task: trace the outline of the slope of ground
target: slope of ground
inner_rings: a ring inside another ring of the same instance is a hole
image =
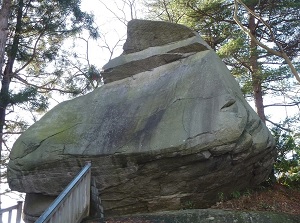
[[[277,183],[275,185],[267,187],[261,187],[254,190],[248,190],[244,192],[237,192],[232,194],[233,199],[226,201],[221,200],[215,205],[211,208],[221,209],[255,211],[265,211],[278,212],[292,214],[296,215],[300,215],[300,190],[291,188]]]
[[[199,210],[202,213],[198,216],[208,214],[201,222],[219,222],[216,218],[212,217],[210,213],[215,213],[215,216],[224,214],[224,210],[228,210],[228,215],[230,219],[234,215],[236,216],[240,214],[254,219],[256,217],[256,213],[263,213],[267,212],[266,217],[271,218],[275,216],[276,221],[283,223],[286,222],[299,222],[300,218],[300,190],[291,188],[280,184],[274,184],[276,185],[265,187],[261,186],[258,188],[241,192],[236,192],[232,194],[232,199],[225,201],[225,198],[220,195],[220,201],[211,208],[216,210],[203,209],[203,211]],[[129,216],[101,219],[91,219],[84,222],[89,223],[94,223],[98,222],[105,223],[166,223],[170,221],[174,221],[174,217],[164,217],[171,214],[146,214],[144,215]],[[188,220],[196,210],[192,210],[191,214],[184,211],[176,217],[176,221],[180,223],[185,222],[193,222]],[[235,220],[235,222],[244,222],[243,218],[242,220]],[[276,214],[282,212],[282,216]],[[285,220],[279,220],[280,216]],[[180,220],[177,218],[183,218],[185,219]],[[240,213],[234,211],[242,211]],[[272,222],[275,220],[269,220]]]

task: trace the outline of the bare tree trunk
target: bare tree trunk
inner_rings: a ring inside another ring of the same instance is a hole
[[[5,48],[7,40],[8,32],[8,23],[11,5],[11,0],[3,0],[2,3],[0,11],[0,77],[4,77],[3,76],[2,70],[5,62],[4,57],[5,59]],[[2,152],[3,132],[3,128],[4,124],[0,119],[0,124],[2,127],[0,131],[0,161],[1,167],[2,165]],[[1,170],[0,175],[0,185],[2,182],[2,178],[1,180],[2,172]],[[1,208],[1,197],[0,195],[0,210]],[[2,111],[0,111],[0,118],[2,115]],[[2,222],[2,214],[1,217],[0,221]],[[2,106],[0,102],[0,107]],[[5,115],[5,111],[4,109],[4,113]],[[5,116],[4,114],[4,118],[5,120]],[[2,167],[1,168],[2,171]]]
[[[4,63],[5,47],[7,39],[8,31],[8,22],[11,5],[11,0],[3,0],[2,3],[0,11],[0,73],[2,76],[2,70]]]
[[[0,99],[0,154],[2,153],[3,149],[3,144],[4,142],[3,137],[6,119],[6,109],[10,102],[10,99],[9,90],[13,72],[12,73],[14,63],[18,50],[20,38],[19,34],[21,30],[22,26],[21,22],[23,14],[23,0],[20,0],[18,4],[19,8],[18,7],[17,19],[15,35],[14,37],[12,46],[11,51],[7,57],[8,57],[4,71],[1,74],[2,78],[1,82]],[[3,4],[6,1],[4,0]],[[1,158],[1,162],[2,164],[2,160]]]
[[[239,0],[234,0],[235,8],[234,15],[234,19],[236,22],[240,27],[251,39],[251,41],[255,42],[257,45],[264,49],[268,51],[268,53],[275,55],[279,57],[283,58],[290,68],[291,72],[295,76],[296,80],[300,83],[300,77],[297,70],[296,69],[290,59],[285,52],[281,44],[276,39],[272,30],[272,29],[268,23],[261,18],[258,14],[254,12],[254,7],[248,7],[243,1]],[[279,51],[272,49],[266,45],[256,39],[256,36],[251,33],[251,30],[248,30],[239,20],[237,15],[238,9],[238,3],[243,5],[250,15],[260,21],[266,27],[270,34],[270,38],[272,39],[273,43],[275,43],[279,49]]]
[[[8,56],[7,62],[4,70],[2,74],[2,79],[1,83],[2,83],[0,94],[0,147],[0,151],[2,151],[3,141],[3,132],[5,124],[6,118],[6,111],[8,104],[9,106],[10,100],[9,91],[11,80],[13,77],[13,67],[18,50],[19,46],[20,38],[20,34],[22,27],[23,6],[24,6],[23,0],[20,0],[18,4],[18,8],[15,34],[14,36],[12,45],[11,50]]]
[[[250,56],[249,60],[251,69],[252,77],[252,83],[254,98],[255,103],[256,111],[258,115],[265,124],[266,121],[266,117],[265,117],[263,101],[262,83],[262,79],[260,71],[258,61],[257,44],[251,37],[250,40]],[[249,12],[249,30],[251,34],[255,37],[256,35],[256,28],[255,17],[251,14]],[[254,12],[254,7],[250,9]]]

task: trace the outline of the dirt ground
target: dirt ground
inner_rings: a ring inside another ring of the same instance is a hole
[[[238,193],[233,195],[235,198],[227,201],[219,202],[211,208],[221,209],[238,210],[266,211],[279,212],[300,215],[300,190],[291,188],[277,183],[275,185],[268,187],[257,188],[256,190],[246,191],[240,194]]]

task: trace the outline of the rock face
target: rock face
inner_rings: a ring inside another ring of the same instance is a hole
[[[124,49],[123,55],[111,61],[103,67],[104,71],[102,74],[104,81],[104,83],[108,83],[128,77],[131,77],[136,74],[151,70],[157,67],[182,59],[194,53],[204,51],[209,49],[209,46],[202,40],[196,40],[198,35],[188,28],[181,25],[163,22],[157,22],[142,20],[134,20],[128,24],[128,29],[127,40],[123,47]],[[140,51],[140,53],[135,53]]]
[[[104,66],[103,76],[106,84],[87,95],[59,104],[18,138],[12,150],[8,167],[8,180],[11,189],[27,193],[29,197],[33,194],[40,194],[52,196],[58,195],[88,159],[92,162],[92,174],[101,195],[105,216],[180,209],[191,203],[196,208],[208,207],[216,201],[220,192],[225,194],[258,184],[265,180],[271,171],[275,156],[274,141],[269,131],[244,99],[239,87],[227,68],[213,50],[195,33],[183,26],[164,22],[133,20],[128,24],[128,38],[124,47],[124,54]],[[26,205],[30,207],[29,200]]]

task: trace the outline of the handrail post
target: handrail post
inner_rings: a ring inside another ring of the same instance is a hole
[[[8,213],[8,222],[11,223],[12,211],[11,209]]]
[[[90,202],[91,198],[90,200],[91,196],[91,171],[89,171],[88,181],[86,194],[87,198],[88,205],[87,210],[87,216],[91,215],[90,214]],[[86,164],[87,165],[91,166],[91,161],[87,161]]]
[[[53,222],[54,219],[60,219],[59,222],[71,222],[78,223],[85,217],[89,214],[90,201],[89,196],[90,198],[90,192],[91,170],[91,162],[86,162],[86,164],[78,174],[74,178],[69,184],[53,202],[37,220],[35,223],[40,223]],[[86,201],[80,202],[78,196],[83,195]],[[72,217],[69,213],[70,207],[73,213]],[[69,205],[73,205],[71,208]]]
[[[17,213],[16,214],[16,223],[20,223],[21,222],[21,218],[22,208],[23,201],[19,201],[18,200],[17,205],[16,205],[2,209],[0,209],[0,223],[4,222],[3,221],[3,213],[5,213],[7,212],[8,217],[7,215],[7,217],[8,223],[11,223],[12,217],[14,218],[15,215],[13,215],[13,212],[16,208]]]
[[[21,221],[22,207],[23,201],[18,201],[17,204],[18,202],[17,207],[17,212],[16,219],[16,223],[20,223]]]

